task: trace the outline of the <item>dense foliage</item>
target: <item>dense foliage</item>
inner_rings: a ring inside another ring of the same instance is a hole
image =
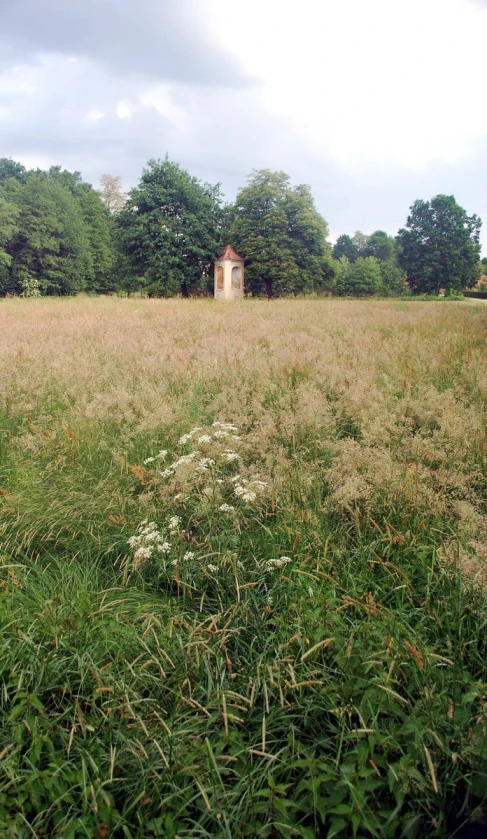
[[[0,172],[0,294],[19,294],[25,296],[48,294],[72,295],[81,291],[102,291],[104,281],[112,262],[112,246],[108,215],[100,196],[90,185],[83,182],[79,173],[71,173],[54,166],[45,173],[39,170],[27,172],[22,166],[11,161],[1,161]]]
[[[47,171],[30,170],[10,159],[0,159],[0,296],[72,295],[80,292],[138,294],[167,297],[211,294],[213,289],[213,262],[222,246],[229,243],[245,257],[245,292],[254,296],[276,296],[330,293],[340,296],[352,296],[457,293],[476,284],[481,274],[479,234],[482,221],[475,215],[469,217],[452,196],[438,195],[430,201],[415,201],[405,226],[395,238],[381,230],[339,235],[333,249],[327,240],[329,226],[317,210],[309,185],[292,186],[286,172],[255,169],[233,203],[224,204],[219,186],[202,182],[167,158],[149,161],[137,186],[124,195],[120,176],[103,174],[98,192],[79,175],[54,166]]]
[[[117,241],[120,251],[125,255],[134,273],[144,278],[144,285],[152,296],[170,296],[180,293],[185,296],[195,292],[207,291],[213,280],[213,263],[222,244],[222,226],[223,214],[219,187],[202,183],[167,158],[161,161],[150,160],[138,186],[132,190],[125,205],[116,218]]]
[[[430,201],[417,200],[413,205],[405,227],[399,231],[398,240],[400,247],[400,263],[407,273],[408,283],[414,292],[438,294],[441,288],[448,292],[459,291],[475,284],[480,279],[480,269],[479,258],[480,250],[479,237],[481,222],[476,215],[469,217],[464,209],[459,206],[453,196],[438,195]]]
[[[310,189],[305,185],[291,186],[289,176],[282,172],[273,172],[269,170],[253,171],[246,186],[238,194],[233,208],[229,234],[229,238],[246,258],[246,284],[255,296],[265,292],[269,298],[276,294],[303,293],[317,291],[328,285],[333,273],[331,265],[331,250],[327,241],[328,229],[325,221],[316,210]]]

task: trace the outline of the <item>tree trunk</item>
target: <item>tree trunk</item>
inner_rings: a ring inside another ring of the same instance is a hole
[[[186,282],[182,282],[181,285],[181,293],[183,298],[189,298],[189,293]]]
[[[267,297],[270,300],[273,296],[272,279],[268,278],[265,278],[265,282]]]

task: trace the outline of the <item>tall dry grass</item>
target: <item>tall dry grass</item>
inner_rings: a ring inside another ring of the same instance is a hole
[[[448,836],[486,797],[487,674],[485,641],[487,310],[465,303],[315,300],[235,303],[78,298],[0,301],[0,828],[6,837],[145,839],[149,837],[361,837],[386,839]],[[235,424],[239,440],[215,436],[216,422]]]
[[[19,454],[43,452],[46,474],[35,476],[41,491],[49,473],[63,471],[67,458],[104,463],[104,477],[142,459],[157,441],[165,445],[193,424],[218,418],[238,422],[278,486],[282,486],[295,452],[313,449],[313,469],[301,478],[306,485],[318,467],[328,488],[326,504],[339,511],[381,508],[383,503],[423,513],[447,516],[454,527],[481,545],[486,537],[482,510],[483,470],[485,464],[486,322],[485,311],[462,304],[392,302],[305,301],[247,302],[228,306],[209,301],[160,301],[77,298],[72,300],[3,301],[0,307],[0,411],[7,420],[2,442]],[[3,484],[23,480],[6,474]]]

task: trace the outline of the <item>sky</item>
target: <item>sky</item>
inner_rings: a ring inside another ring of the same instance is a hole
[[[487,112],[484,102],[487,77],[487,0],[298,0],[57,0],[0,0],[0,157],[12,157],[30,167],[56,165],[78,171],[96,187],[103,172],[121,176],[125,191],[136,185],[148,160],[168,156],[201,180],[221,184],[226,198],[231,202],[253,169],[266,168],[288,172],[293,184],[310,184],[318,209],[328,222],[331,241],[343,233],[381,229],[393,234],[406,223],[409,208],[416,198],[428,199],[439,193],[454,194],[460,205],[484,219],[483,252],[487,253]]]

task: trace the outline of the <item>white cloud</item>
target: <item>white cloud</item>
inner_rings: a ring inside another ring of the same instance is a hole
[[[26,97],[30,97],[38,91],[42,72],[38,67],[27,66],[17,66],[0,73],[0,98],[14,96],[18,100]]]
[[[184,130],[188,125],[188,112],[174,101],[175,96],[169,84],[160,84],[153,86],[141,93],[139,98],[142,105],[147,108],[154,108],[159,114],[167,119],[179,130]]]
[[[93,106],[85,115],[84,120],[88,122],[97,122],[103,118],[106,115],[105,112]]]
[[[306,143],[317,152],[331,157],[339,166],[353,168],[371,164],[387,170],[420,169],[432,161],[455,163],[469,156],[487,134],[487,112],[481,107],[485,74],[484,50],[487,33],[487,11],[464,0],[409,0],[408,4],[383,0],[300,1],[299,6],[279,0],[246,0],[245,4],[231,0],[208,0],[212,12],[209,25],[222,44],[231,44],[247,72],[259,75],[262,82],[256,97],[265,111],[290,118]]]
[[[119,119],[131,119],[132,115],[132,108],[130,104],[126,101],[121,101],[117,103],[116,110],[116,114]]]

